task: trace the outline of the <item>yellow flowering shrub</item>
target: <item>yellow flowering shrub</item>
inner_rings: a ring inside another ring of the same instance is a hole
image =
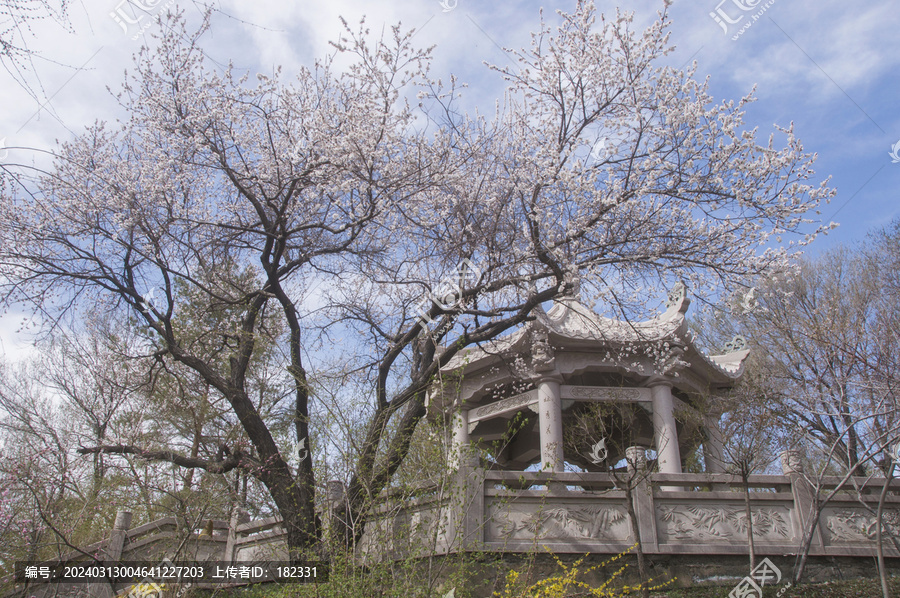
[[[570,566],[566,566],[556,555],[551,552],[553,558],[562,571],[556,575],[529,585],[519,572],[512,570],[507,574],[505,586],[502,592],[493,594],[497,598],[566,598],[572,596],[588,596],[600,598],[614,598],[639,594],[642,589],[642,584],[634,586],[624,585],[620,587],[611,587],[614,581],[621,576],[629,565],[623,564],[603,583],[597,587],[593,587],[582,579],[589,573],[618,561],[631,552],[634,546],[625,551],[597,565],[585,569],[581,568],[586,555],[577,560]],[[675,577],[667,582],[649,587],[652,592],[673,584]],[[653,583],[652,578],[647,583]]]
[[[116,594],[116,598],[159,598],[159,592],[167,589],[166,584],[146,583],[138,583],[127,587]]]

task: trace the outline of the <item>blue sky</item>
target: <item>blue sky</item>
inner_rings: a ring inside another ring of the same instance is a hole
[[[709,77],[710,91],[717,100],[738,99],[756,85],[757,102],[748,107],[747,125],[764,133],[792,122],[807,151],[818,153],[815,181],[831,176],[838,195],[822,211],[821,218],[841,225],[807,249],[813,254],[841,243],[851,243],[900,216],[900,162],[893,163],[889,153],[900,140],[900,53],[895,32],[900,31],[900,4],[886,0],[850,4],[833,0],[677,0],[670,6],[672,53],[665,62],[678,67],[697,60],[697,77]],[[530,32],[538,29],[541,6],[548,21],[555,22],[555,10],[572,10],[574,1],[477,3],[473,0],[333,0],[325,3],[223,0],[203,44],[209,56],[222,65],[230,62],[253,73],[281,66],[288,75],[331,51],[328,43],[341,33],[340,15],[353,25],[363,16],[374,34],[395,23],[418,30],[415,41],[424,46],[435,45],[433,75],[446,79],[452,73],[469,84],[464,104],[490,112],[505,86],[498,76],[485,68],[482,62],[505,63],[507,58],[500,47],[527,47]],[[195,20],[201,9],[189,0],[85,0],[69,7],[70,26],[64,28],[50,18],[33,24],[23,37],[34,54],[21,77],[0,70],[0,161],[31,160],[34,153],[17,148],[53,149],[57,140],[68,140],[96,120],[114,119],[120,112],[113,97],[141,44],[153,44],[150,33],[160,26],[151,16],[167,7],[182,9]],[[0,351],[14,358],[28,340],[13,333],[19,322],[13,313],[0,319]],[[639,26],[647,25],[664,5],[660,1],[627,2]],[[138,24],[126,23],[142,13],[127,2],[151,7]],[[612,13],[617,4],[600,0],[598,11]]]

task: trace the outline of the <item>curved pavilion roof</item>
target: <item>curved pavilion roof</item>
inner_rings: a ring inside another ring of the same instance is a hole
[[[742,374],[744,361],[749,353],[743,338],[737,337],[730,343],[723,354],[711,355],[702,350],[695,342],[684,317],[690,303],[684,284],[678,283],[670,292],[666,310],[655,318],[640,322],[631,322],[601,317],[575,298],[561,298],[548,312],[538,305],[535,313],[536,317],[513,333],[480,347],[466,349],[452,359],[443,369],[448,372],[462,368],[469,373],[480,370],[501,359],[501,355],[531,353],[534,338],[545,335],[557,356],[571,351],[602,352],[629,346],[638,354],[644,347],[648,352],[664,343],[681,351],[678,357],[684,365],[675,371],[688,370],[707,386],[731,386]]]

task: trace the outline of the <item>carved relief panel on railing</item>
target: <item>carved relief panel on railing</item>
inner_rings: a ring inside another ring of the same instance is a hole
[[[832,508],[826,507],[823,511],[821,519],[824,531],[826,545],[846,545],[861,544],[869,546],[876,539],[877,531],[876,518],[874,514],[862,508],[849,507],[845,508]],[[883,527],[883,535],[885,539],[885,547],[890,545],[889,537],[900,538],[900,509],[885,509],[882,515]]]
[[[625,507],[611,504],[577,504],[561,506],[557,505],[518,503],[512,504],[494,503],[487,508],[488,514],[485,540],[491,542],[522,541],[541,540],[539,541],[570,540],[606,542],[613,541],[630,541],[632,534]]]
[[[743,506],[727,506],[665,505],[658,508],[657,523],[661,542],[731,543],[740,544],[746,542],[749,525]],[[790,511],[787,507],[765,507],[753,506],[753,532],[756,541],[784,544],[795,541],[795,535],[792,529]]]

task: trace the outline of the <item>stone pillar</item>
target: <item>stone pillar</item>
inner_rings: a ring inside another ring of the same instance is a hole
[[[659,473],[682,473],[680,454],[674,411],[673,398],[671,392],[672,385],[666,381],[658,381],[651,386],[653,414],[654,438],[658,457]]]
[[[131,525],[133,515],[130,511],[118,510],[115,520],[113,529],[111,532],[109,541],[106,548],[107,560],[115,561],[119,560],[122,554],[127,533]]]
[[[453,434],[450,455],[450,468],[454,470],[459,468],[461,463],[465,460],[469,447],[469,431],[468,410],[462,410],[452,415],[452,428]]]
[[[115,521],[105,548],[102,560],[110,564],[117,562],[121,559],[128,530],[130,529],[133,515],[130,511],[118,510],[116,516]],[[99,582],[100,581],[89,584],[89,595],[99,598],[111,598],[114,594],[112,585],[107,581]]]
[[[329,480],[326,485],[326,498],[328,506],[330,532],[333,540],[339,543],[349,544],[349,539],[348,535],[350,526],[344,521],[340,519],[341,515],[341,507],[345,504],[346,498],[346,487],[343,481],[339,480]]]
[[[237,527],[243,523],[247,523],[250,518],[244,510],[236,505],[231,511],[231,517],[228,522],[228,536],[225,542],[225,553],[221,559],[229,564],[234,561],[234,550],[237,543]]]
[[[718,423],[721,414],[713,413],[704,416],[704,432],[703,449],[706,472],[716,474],[725,473],[726,470],[723,458],[724,452],[724,444]]]
[[[544,471],[562,472],[564,468],[562,418],[560,392],[560,381],[557,377],[541,379],[538,384],[538,395],[539,423],[541,450],[541,466]]]

